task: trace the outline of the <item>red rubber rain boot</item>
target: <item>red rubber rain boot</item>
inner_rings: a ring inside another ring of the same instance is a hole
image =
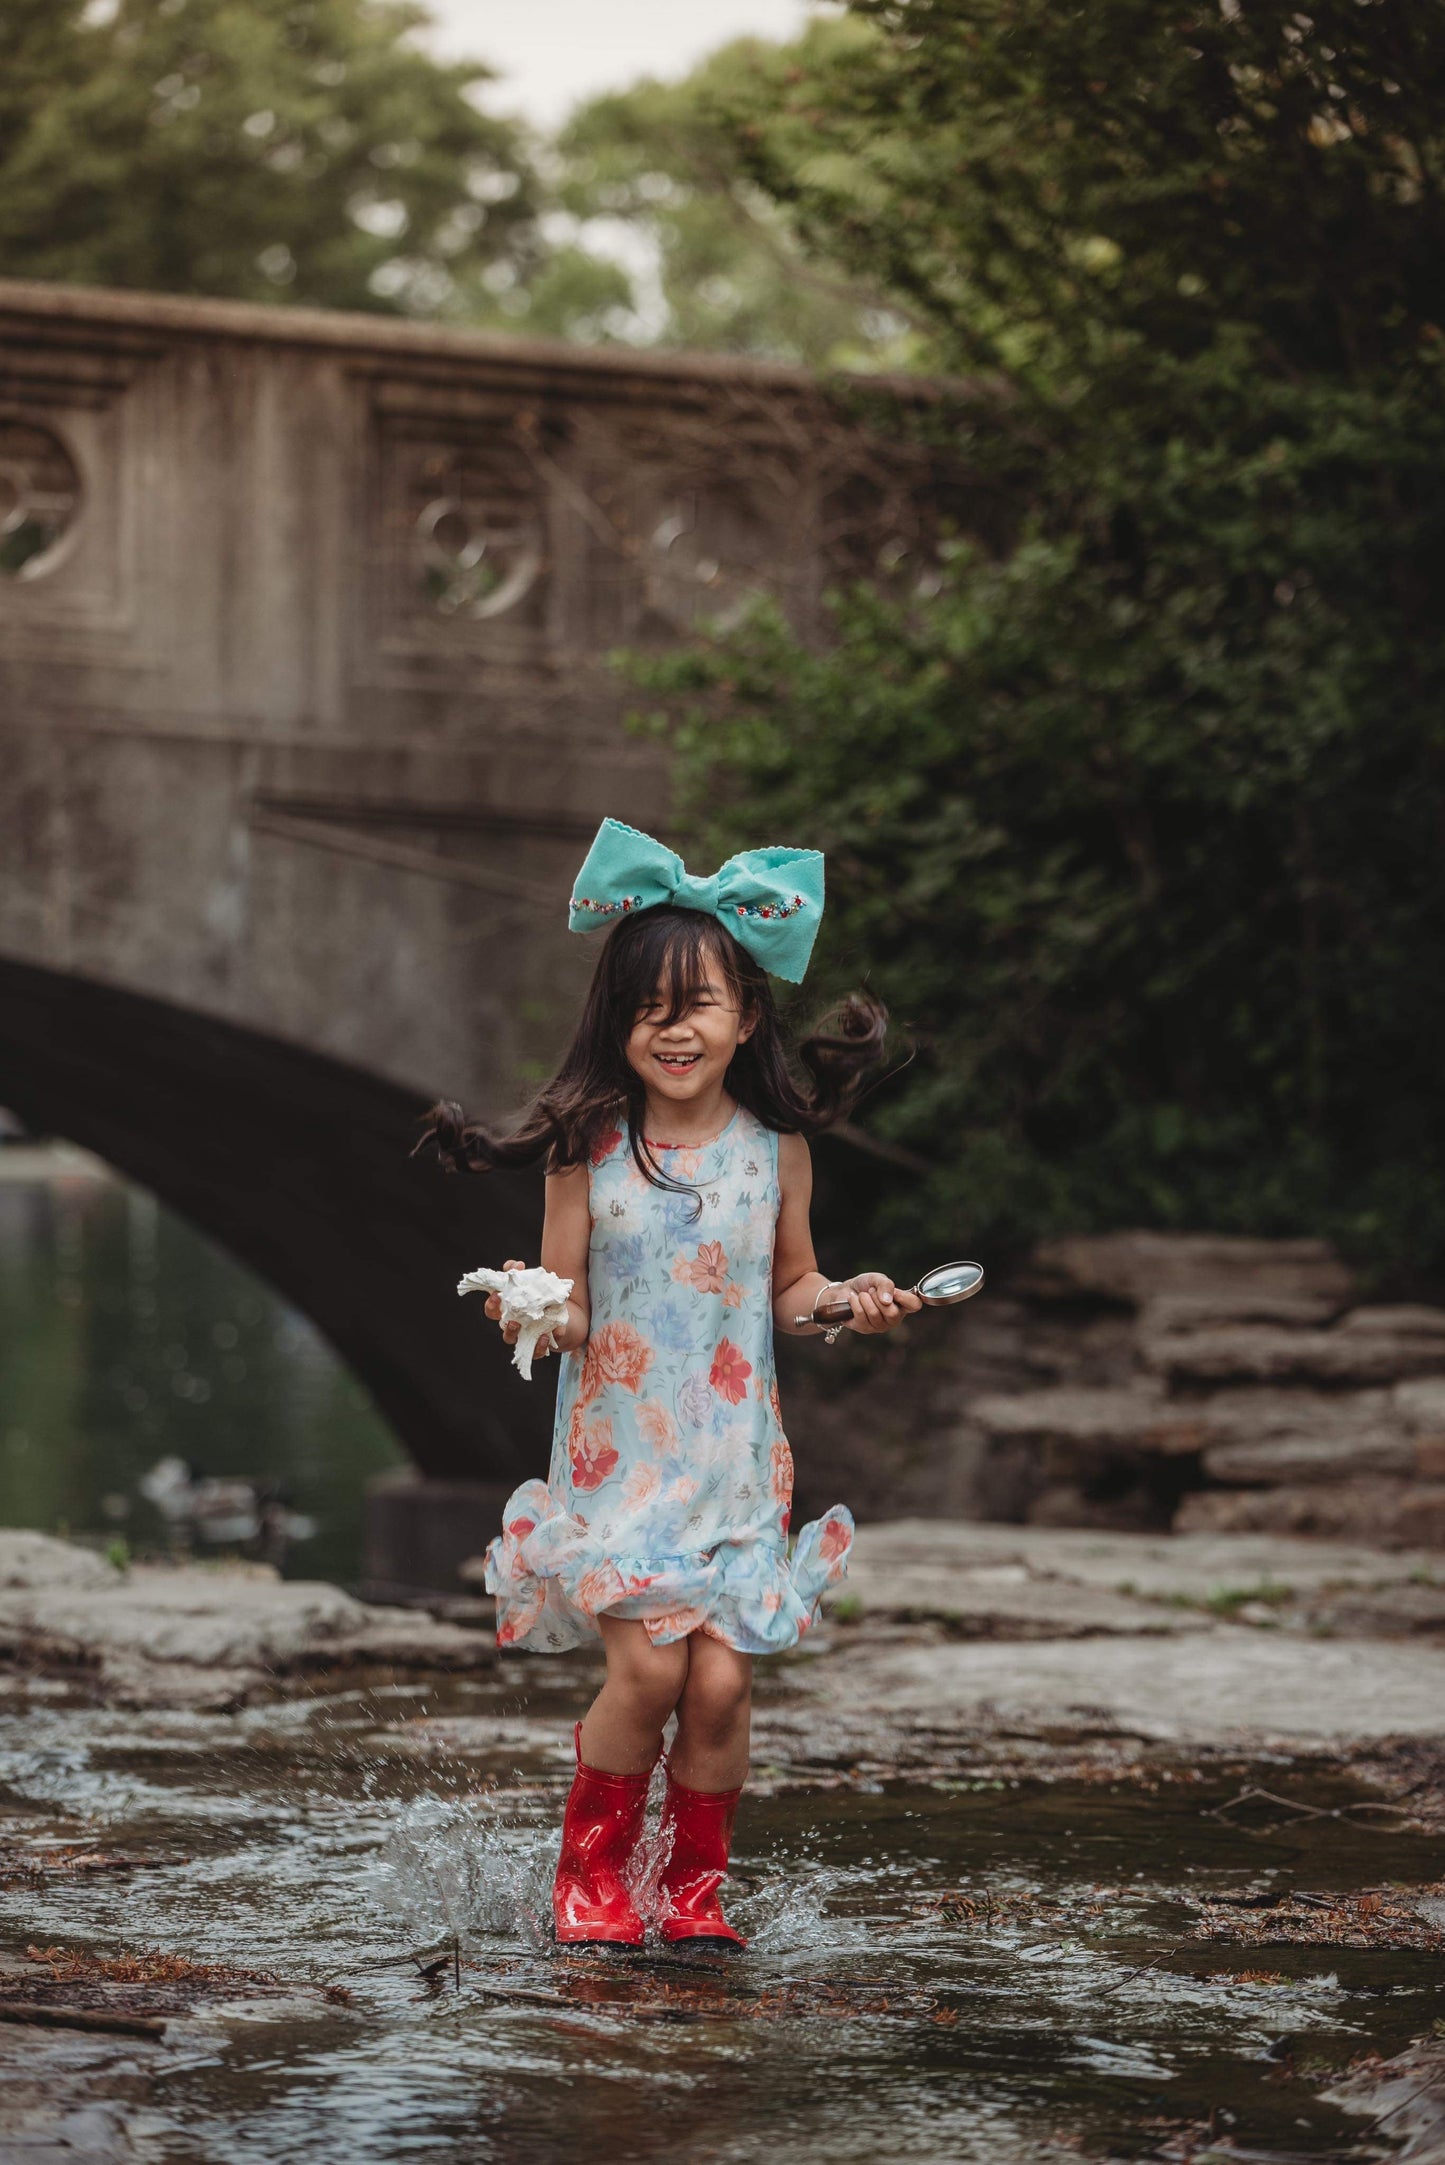
[[[561,1848],[553,1889],[553,1917],[558,1942],[633,1947],[643,1944],[644,1926],[622,1877],[641,1833],[651,1772],[624,1776],[590,1768],[581,1761],[580,1723],[573,1734],[578,1766],[564,1813]]]
[[[746,1946],[745,1938],[725,1921],[717,1893],[727,1871],[734,1823],[741,1788],[719,1794],[694,1791],[677,1782],[669,1769],[661,1825],[660,1852],[667,1858],[659,1877],[659,1931],[665,1944],[688,1943],[720,1949]]]

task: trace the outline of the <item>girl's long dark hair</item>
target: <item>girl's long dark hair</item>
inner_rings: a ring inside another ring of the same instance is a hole
[[[583,1164],[624,1115],[634,1161],[653,1186],[679,1188],[659,1167],[643,1133],[646,1092],[626,1057],[626,1043],[639,1015],[661,995],[668,1003],[659,1028],[675,1021],[695,1007],[709,978],[720,974],[753,1029],[728,1066],[726,1088],[739,1103],[775,1132],[813,1134],[842,1118],[854,1103],[867,1073],[881,1057],[887,1025],[886,1009],[868,993],[854,993],[796,1049],[809,1081],[802,1085],[791,1070],[772,990],[762,969],[716,920],[700,912],[662,906],[623,919],[607,935],[576,1034],[562,1064],[512,1133],[499,1137],[464,1116],[461,1106],[445,1100],[431,1109],[419,1148],[431,1143],[446,1167],[479,1171],[544,1163],[552,1170]]]

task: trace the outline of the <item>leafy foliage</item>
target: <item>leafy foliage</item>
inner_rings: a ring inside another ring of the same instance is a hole
[[[120,0],[112,9],[75,0],[9,0],[0,15],[0,273],[248,299],[487,315],[536,254],[537,188],[517,129],[483,114],[466,96],[487,70],[437,64],[410,40],[426,13],[406,0]]]
[[[710,55],[680,83],[645,82],[583,106],[556,142],[555,199],[573,222],[574,242],[541,267],[527,290],[532,321],[579,335],[674,347],[703,347],[811,366],[904,366],[917,359],[920,347],[903,310],[874,285],[801,247],[790,212],[749,178],[750,142],[768,139],[796,86],[837,60],[871,50],[877,39],[865,23],[816,19],[794,44],[741,39]],[[589,319],[578,311],[575,281],[610,259],[618,281]]]
[[[1307,15],[1273,0],[1158,8],[1152,0],[854,0],[879,37],[866,57],[844,50],[783,98],[768,129],[740,110],[734,139],[752,177],[827,257],[902,298],[956,369],[975,372],[938,449],[1019,507],[1004,548],[956,536],[932,599],[874,587],[837,597],[829,642],[815,647],[772,616],[643,671],[679,741],[684,809],[706,847],[791,835],[830,850],[830,913],[820,960],[827,989],[864,969],[919,1039],[920,1055],[874,1104],[877,1127],[933,1161],[931,1180],[893,1206],[919,1237],[1011,1241],[1052,1226],[1144,1222],[1332,1232],[1387,1272],[1416,1277],[1445,1266],[1445,1028],[1429,995],[1445,930],[1440,861],[1445,821],[1445,424],[1441,206],[1445,13],[1330,0]]]

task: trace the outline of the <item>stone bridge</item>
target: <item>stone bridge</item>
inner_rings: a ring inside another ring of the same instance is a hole
[[[592,957],[562,931],[569,878],[603,812],[666,828],[662,754],[626,732],[610,652],[676,638],[769,588],[806,628],[830,579],[888,549],[907,562],[923,492],[910,461],[879,447],[838,394],[788,370],[527,344],[376,319],[0,282],[0,1105],[92,1148],[213,1234],[311,1316],[362,1379],[425,1474],[506,1481],[539,1465],[550,1393],[523,1388],[452,1286],[460,1268],[536,1248],[537,1178],[448,1179],[407,1158],[420,1109],[441,1092],[503,1120],[557,1055]]]

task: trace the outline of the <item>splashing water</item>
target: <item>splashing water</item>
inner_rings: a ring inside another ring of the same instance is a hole
[[[425,1798],[407,1806],[368,1875],[368,1892],[376,1906],[399,1921],[409,1936],[420,1942],[444,1937],[461,1943],[480,1936],[517,1940],[537,1949],[550,1939],[550,1890],[557,1852],[556,1834],[510,1823],[486,1798],[464,1800]]]
[[[551,1946],[551,1888],[558,1847],[557,1829],[545,1830],[510,1819],[488,1798],[422,1798],[404,1809],[366,1876],[369,1898],[419,1946],[445,1939],[465,1946],[482,1939],[519,1942],[536,1951]],[[729,1912],[759,1955],[862,1950],[868,1945],[867,1921],[838,1913],[839,1905],[857,1891],[857,1876],[804,1853],[760,1876],[750,1872],[723,1887]],[[660,1885],[672,1848],[671,1832],[661,1824],[665,1781],[660,1762],[650,1786],[645,1826],[625,1876],[633,1901],[653,1936],[665,1908]]]

